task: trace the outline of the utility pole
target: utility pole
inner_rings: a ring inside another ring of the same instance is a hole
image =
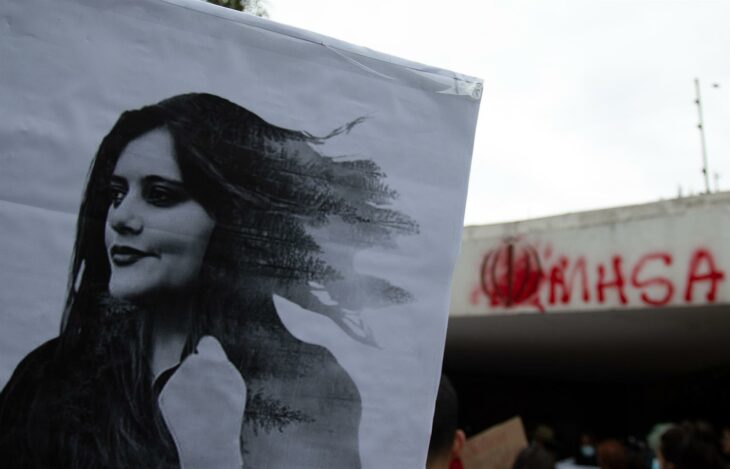
[[[710,187],[708,170],[706,146],[704,128],[702,109],[700,91],[700,86],[699,79],[695,78],[694,83],[695,81],[696,98],[695,102],[697,106],[699,119],[698,128],[700,133],[702,157],[702,171],[704,179],[706,191],[707,195],[711,192]]]

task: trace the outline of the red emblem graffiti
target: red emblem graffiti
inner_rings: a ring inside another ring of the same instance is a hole
[[[481,287],[483,291],[490,299],[493,306],[499,305],[509,307],[524,304],[531,304],[543,311],[537,296],[543,276],[540,260],[537,250],[532,246],[517,238],[508,238],[497,248],[488,252],[483,260],[481,268]]]
[[[487,298],[491,308],[533,307],[544,313],[543,300],[548,307],[571,305],[593,307],[606,304],[615,307],[640,306],[661,307],[678,303],[683,300],[684,304],[712,304],[721,299],[720,288],[729,279],[726,270],[722,269],[716,256],[708,247],[698,247],[687,253],[689,257],[683,280],[678,277],[676,255],[666,250],[650,251],[638,257],[626,259],[620,254],[612,254],[608,260],[592,261],[585,255],[570,257],[566,255],[554,256],[551,244],[546,244],[540,251],[520,237],[509,237],[500,246],[487,252],[481,261],[478,284],[473,285],[470,295],[471,305],[479,305],[482,298]]]

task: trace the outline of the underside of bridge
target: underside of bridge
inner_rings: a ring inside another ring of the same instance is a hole
[[[730,424],[730,306],[699,307],[590,312],[580,313],[516,314],[450,317],[443,370],[452,377],[462,402],[462,424],[472,433],[515,415],[521,415],[529,429],[542,422],[554,426],[567,454],[580,431],[588,430],[602,436],[643,436],[657,422],[699,418],[723,425]]]

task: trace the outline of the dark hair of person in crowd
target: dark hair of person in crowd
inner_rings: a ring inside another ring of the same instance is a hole
[[[457,459],[465,441],[465,434],[458,426],[458,412],[459,407],[457,394],[449,379],[444,375],[442,375],[437,395],[426,467],[432,469],[448,468],[453,459]]]
[[[704,422],[685,422],[669,429],[662,434],[657,455],[662,469],[722,469],[726,467],[721,454],[717,439],[711,426]]]
[[[540,445],[533,444],[521,451],[518,455],[513,466],[513,469],[555,469],[555,459],[551,453]]]
[[[557,439],[556,440],[555,430],[552,426],[545,423],[541,423],[536,426],[532,432],[531,443],[544,449],[556,460],[559,452],[560,445]]]
[[[615,439],[608,439],[599,443],[596,453],[598,466],[602,469],[630,469],[628,451],[623,443]]]

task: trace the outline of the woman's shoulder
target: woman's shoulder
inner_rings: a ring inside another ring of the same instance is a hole
[[[44,381],[48,380],[53,374],[48,371],[55,368],[53,364],[59,342],[57,338],[48,341],[39,346],[23,358],[16,367],[9,380],[4,386],[0,395],[0,423],[6,424],[14,414],[22,413],[27,404],[33,400],[36,392]]]
[[[13,394],[18,391],[17,387],[24,387],[46,376],[45,370],[53,361],[57,351],[59,342],[58,338],[54,338],[44,343],[36,348],[23,358],[16,367],[10,379],[3,389],[0,402],[4,402],[8,395]]]
[[[53,368],[53,363],[58,345],[58,339],[53,339],[36,348],[23,358],[16,367],[11,377],[0,394],[0,455],[6,463],[11,460],[10,465],[26,465],[33,452],[33,448],[29,444],[24,432],[38,404],[40,391],[53,373],[49,372]]]

